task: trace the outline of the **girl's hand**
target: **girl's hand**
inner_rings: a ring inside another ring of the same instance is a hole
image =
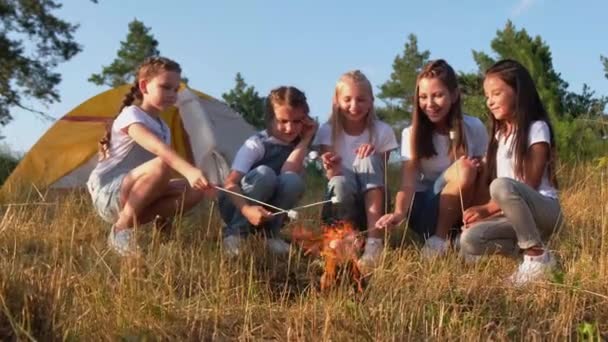
[[[337,155],[333,152],[326,152],[321,155],[321,159],[323,167],[326,171],[327,178],[330,179],[335,176],[341,174],[341,157]]]
[[[405,215],[402,213],[389,213],[391,214],[386,214],[379,219],[378,220],[375,225],[376,228],[379,229],[389,228],[398,225],[405,219]]]
[[[310,143],[310,142],[314,136],[318,128],[318,123],[310,117],[307,117],[303,120],[302,125],[302,130],[300,135],[302,140],[308,143]]]
[[[209,190],[210,184],[200,169],[193,167],[185,176],[188,182],[193,189],[204,191],[202,190]]]
[[[375,147],[371,144],[362,144],[355,150],[357,157],[362,158],[364,158],[369,156],[374,153],[375,149]]]
[[[271,213],[262,207],[255,205],[246,205],[241,208],[241,212],[246,219],[254,226],[258,226],[266,220],[272,217]]]
[[[463,216],[463,222],[465,225],[465,229],[468,225],[478,221],[490,216],[488,208],[484,205],[474,206],[469,208],[464,211]]]

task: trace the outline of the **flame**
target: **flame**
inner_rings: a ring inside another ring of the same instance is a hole
[[[358,256],[360,250],[362,246],[362,241],[359,237],[359,235],[350,223],[344,222],[340,222],[330,226],[324,226],[321,233],[316,233],[311,230],[300,227],[295,228],[292,233],[293,240],[299,242],[306,255],[321,256],[325,262],[325,267],[324,272],[321,278],[321,289],[325,290],[333,287],[336,281],[337,269],[341,266],[350,267],[352,278],[356,281],[359,293],[363,291],[362,284],[362,274],[357,264]]]

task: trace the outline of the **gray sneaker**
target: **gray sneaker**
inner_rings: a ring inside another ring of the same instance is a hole
[[[279,238],[269,238],[266,242],[269,251],[274,254],[279,255],[285,255],[289,253],[290,249],[290,244],[287,243],[283,240]]]
[[[110,233],[108,237],[108,246],[117,253],[121,256],[125,257],[129,256],[133,256],[137,254],[137,247],[134,235],[133,229],[124,229],[116,231],[114,226],[112,226]]]
[[[236,257],[240,255],[241,253],[240,247],[241,241],[242,240],[240,236],[236,235],[230,235],[223,238],[223,250],[225,254],[229,257]]]

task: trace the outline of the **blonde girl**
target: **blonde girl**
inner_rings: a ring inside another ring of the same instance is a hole
[[[322,219],[327,225],[340,221],[348,221],[362,230],[369,229],[363,254],[359,260],[359,266],[366,272],[377,266],[383,245],[383,232],[374,228],[377,220],[384,214],[384,173],[385,161],[391,151],[398,147],[392,127],[376,118],[373,105],[374,99],[371,83],[359,69],[343,74],[337,83],[332,103],[332,112],[328,122],[321,126],[313,144],[321,147],[321,158],[328,180],[327,197],[336,196],[338,203],[328,204],[323,209]]]

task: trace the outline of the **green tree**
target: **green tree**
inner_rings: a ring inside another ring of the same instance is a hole
[[[240,73],[237,73],[235,79],[235,87],[227,93],[222,94],[222,97],[227,104],[233,109],[242,115],[245,120],[257,129],[262,129],[265,127],[264,116],[264,108],[265,98],[258,95],[258,93],[253,86],[248,86]]]
[[[530,72],[543,102],[550,114],[558,117],[564,115],[564,106],[562,101],[567,91],[568,84],[562,79],[560,74],[554,68],[552,62],[552,57],[549,46],[544,42],[540,36],[532,37],[523,29],[519,30],[508,20],[503,30],[497,31],[496,37],[492,40],[491,45],[492,50],[496,53],[497,58],[493,58],[483,52],[473,51],[473,56],[479,67],[479,70],[482,74],[495,60],[508,58],[516,60],[523,64]]]
[[[564,99],[564,106],[566,114],[571,118],[575,118],[583,116],[592,117],[597,117],[603,113],[605,107],[608,102],[608,97],[605,96],[595,97],[595,91],[591,91],[587,84],[583,84],[582,93],[568,92]]]
[[[608,58],[604,56],[600,56],[600,59],[603,65],[605,76],[608,80]]]
[[[410,34],[407,38],[402,55],[397,55],[393,62],[393,71],[391,74],[390,79],[380,86],[380,91],[377,97],[383,100],[386,106],[377,110],[380,117],[390,123],[397,123],[411,116],[416,79],[423,66],[429,61],[430,52],[427,50],[419,51],[417,38],[414,34]]]
[[[471,72],[469,73],[459,72],[458,78],[461,95],[461,100],[462,108],[464,113],[478,117],[484,121],[487,119],[487,110],[485,98],[483,94],[483,75],[478,72]]]
[[[126,40],[121,42],[121,46],[117,53],[117,56],[109,66],[104,66],[100,74],[92,74],[88,80],[97,85],[105,85],[114,87],[133,82],[137,67],[142,63],[145,58],[159,55],[158,42],[150,32],[150,28],[145,26],[141,21],[134,19],[129,25],[129,29]]]
[[[78,27],[55,16],[53,12],[61,7],[61,3],[51,0],[1,0],[0,5],[0,124],[5,126],[12,118],[10,111],[11,106],[28,110],[49,118],[48,114],[26,107],[23,103],[23,99],[34,99],[46,104],[50,104],[59,101],[60,97],[56,86],[61,82],[61,75],[53,71],[60,63],[67,61],[81,51],[81,47],[74,39],[73,34]]]

